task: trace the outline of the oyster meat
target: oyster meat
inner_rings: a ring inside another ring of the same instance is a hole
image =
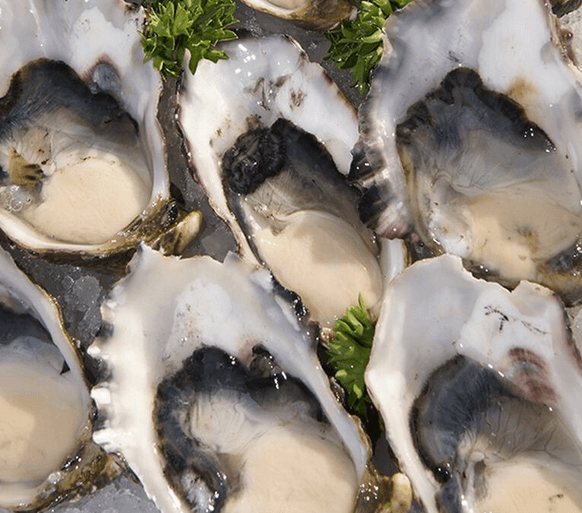
[[[497,284],[473,278],[463,267],[460,258],[448,255],[414,263],[388,286],[366,375],[367,387],[383,416],[389,441],[416,494],[428,513],[490,511],[517,512],[582,512],[581,480],[582,476],[582,410],[579,399],[582,388],[582,359],[565,323],[566,316],[561,303],[555,294],[539,285],[523,281],[512,293]]]
[[[379,233],[389,237],[409,236],[413,242],[419,238],[436,253],[449,252],[464,257],[467,266],[514,286],[521,279],[535,280],[561,292],[566,300],[576,303],[581,297],[578,277],[579,241],[582,225],[581,160],[578,154],[582,132],[578,113],[582,105],[580,71],[566,56],[557,21],[545,3],[534,0],[502,0],[493,4],[480,0],[418,0],[390,18],[386,26],[386,53],[373,78],[370,94],[363,108],[361,127],[364,141],[352,175],[366,191],[360,205],[362,217]]]
[[[0,54],[0,168],[0,226],[11,239],[24,246],[38,251],[55,250],[100,254],[125,245],[137,244],[132,238],[144,237],[143,222],[156,218],[148,228],[155,233],[170,226],[164,219],[169,202],[169,181],[165,167],[164,146],[156,112],[161,85],[159,74],[143,59],[138,30],[143,22],[143,10],[117,0],[78,2],[29,1],[23,2],[3,0],[0,6]]]
[[[294,41],[279,35],[259,40],[248,38],[223,45],[230,59],[216,64],[201,63],[195,77],[188,77],[179,99],[179,119],[198,178],[218,214],[228,222],[234,233],[243,256],[250,261],[266,265],[282,285],[300,296],[312,318],[327,328],[363,295],[367,305],[374,308],[381,294],[382,280],[378,259],[379,250],[371,231],[365,229],[359,218],[356,208],[359,193],[344,181],[351,162],[351,149],[357,140],[357,119],[354,111],[318,65],[309,62],[306,55]]]
[[[297,322],[292,305],[274,291],[271,275],[265,270],[257,270],[230,254],[222,265],[208,257],[181,259],[164,257],[142,244],[132,262],[130,274],[116,285],[102,309],[105,323],[103,334],[89,349],[90,354],[104,363],[107,377],[91,391],[99,409],[100,426],[93,438],[107,450],[121,453],[162,512],[211,511],[261,512],[282,511],[353,512],[361,483],[373,482],[374,495],[380,489],[367,465],[370,452],[357,423],[343,410],[317,360],[313,341]],[[366,495],[361,511],[375,511],[375,501]]]

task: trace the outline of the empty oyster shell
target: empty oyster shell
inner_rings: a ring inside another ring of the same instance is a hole
[[[556,294],[538,285],[523,281],[512,293],[497,284],[475,279],[464,269],[458,256],[444,255],[413,264],[389,285],[376,331],[370,362],[366,372],[366,384],[385,421],[388,439],[417,496],[429,513],[488,511],[518,512],[547,511],[582,512],[582,497],[579,484],[582,477],[582,410],[579,399],[582,388],[582,360],[565,324],[565,313]]]
[[[201,63],[195,76],[187,79],[179,99],[179,119],[198,178],[218,214],[226,220],[234,232],[242,255],[250,261],[266,265],[283,286],[299,294],[313,319],[329,327],[351,306],[357,303],[360,292],[371,309],[378,302],[382,288],[382,279],[377,257],[379,252],[372,233],[362,225],[355,207],[359,193],[344,181],[351,162],[351,150],[358,137],[356,113],[319,65],[309,62],[306,55],[296,43],[288,38],[277,36],[259,40],[250,38],[225,44],[222,48],[230,58],[211,66]]]
[[[121,453],[142,482],[147,493],[163,512],[210,511],[282,511],[353,512],[360,482],[370,478],[366,467],[369,453],[358,425],[348,416],[330,390],[328,379],[319,366],[312,340],[299,326],[291,304],[274,293],[272,279],[267,270],[257,270],[230,254],[223,265],[207,257],[180,260],[173,257],[164,257],[142,245],[131,264],[131,273],[116,286],[103,307],[104,335],[89,348],[89,352],[104,363],[108,377],[91,391],[99,409],[100,425],[93,438],[108,450]],[[370,496],[362,511],[374,511],[377,506]]]
[[[80,358],[71,340],[63,329],[60,313],[56,305],[46,293],[34,284],[19,270],[6,252],[0,248],[0,390],[0,414],[3,420],[0,430],[0,507],[15,510],[37,510],[54,502],[89,492],[98,476],[116,472],[115,465],[110,465],[107,456],[91,441],[93,409]]]
[[[521,279],[538,281],[562,293],[568,301],[580,301],[580,285],[578,281],[579,241],[582,226],[580,158],[577,154],[582,130],[577,112],[582,104],[580,72],[565,56],[557,30],[557,22],[545,3],[534,0],[508,0],[492,5],[486,1],[419,0],[389,18],[386,27],[386,54],[374,75],[370,94],[362,112],[363,158],[353,175],[366,190],[361,203],[361,215],[377,232],[389,237],[408,236],[419,238],[436,252],[449,252],[461,256],[470,267],[514,286]]]
[[[21,245],[39,251],[61,250],[99,254],[124,246],[137,244],[136,240],[169,226],[168,213],[169,183],[165,167],[164,143],[155,114],[162,81],[149,62],[144,64],[138,30],[143,22],[143,11],[118,0],[80,2],[30,1],[23,2],[3,0],[0,5],[0,54],[0,88],[2,112],[0,116],[0,226],[9,237]],[[148,230],[142,226],[148,221],[152,222]]]

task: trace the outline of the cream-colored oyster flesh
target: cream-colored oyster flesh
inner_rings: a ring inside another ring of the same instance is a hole
[[[134,233],[150,218],[163,215],[169,196],[164,145],[156,114],[162,79],[149,63],[144,63],[139,31],[143,22],[143,10],[117,0],[101,2],[49,2],[32,0],[20,2],[4,0],[0,6],[0,49],[0,90],[3,115],[0,119],[0,162],[3,172],[0,190],[0,226],[11,239],[28,248],[40,251],[65,251],[99,254],[130,243]]]
[[[565,313],[560,302],[552,292],[537,284],[522,282],[512,293],[498,285],[473,278],[456,256],[444,255],[413,264],[389,285],[376,331],[371,358],[366,373],[366,384],[385,421],[388,438],[402,469],[409,477],[416,495],[429,513],[456,511],[500,511],[509,512],[582,511],[582,497],[579,486],[582,466],[581,409],[578,401],[582,386],[582,360],[565,324]]]
[[[217,213],[226,220],[234,233],[244,258],[267,266],[282,285],[298,294],[309,311],[311,318],[328,327],[362,296],[371,309],[377,304],[383,286],[377,257],[379,252],[372,233],[362,225],[356,207],[358,192],[344,181],[351,163],[351,150],[358,137],[356,113],[318,64],[311,63],[299,45],[289,38],[274,36],[262,39],[246,38],[221,46],[230,58],[217,64],[201,63],[194,77],[188,77],[179,98],[179,121],[199,180]]]
[[[167,258],[142,245],[131,263],[131,273],[116,285],[102,309],[105,324],[102,336],[88,349],[91,355],[103,362],[107,377],[92,390],[102,424],[93,436],[106,450],[121,453],[143,484],[147,493],[163,512],[208,511],[308,511],[354,511],[360,481],[367,479],[368,450],[357,424],[348,416],[330,390],[328,378],[321,369],[309,334],[299,325],[292,305],[274,292],[272,278],[266,270],[257,270],[230,254],[223,265],[206,256],[189,259]]]
[[[97,451],[84,445],[91,445],[92,407],[87,384],[80,359],[72,341],[63,328],[60,313],[54,301],[19,270],[5,251],[0,249],[0,320],[2,336],[0,342],[0,415],[3,419],[0,428],[0,507],[21,510],[37,509],[69,496],[87,492],[90,488],[92,457]],[[94,471],[98,474],[103,465],[96,464]],[[76,465],[69,465],[74,458],[79,458]]]
[[[360,207],[365,218],[377,232],[389,237],[408,236],[419,237],[436,251],[457,254],[474,267],[515,285],[521,278],[539,281],[563,293],[569,300],[578,301],[576,274],[577,246],[582,227],[580,159],[577,152],[582,133],[577,113],[582,103],[580,72],[566,55],[559,36],[557,20],[544,3],[533,0],[504,0],[499,2],[444,0],[419,0],[389,18],[386,27],[385,56],[373,76],[370,94],[364,105],[361,118],[364,160],[371,166],[361,168],[357,179],[367,190]]]

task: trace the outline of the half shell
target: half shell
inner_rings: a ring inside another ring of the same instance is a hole
[[[98,475],[107,470],[108,458],[91,442],[93,409],[80,357],[71,339],[64,330],[60,312],[54,301],[19,270],[6,251],[0,249],[0,411],[3,420],[0,430],[0,507],[18,510],[37,510],[55,502],[90,492]],[[115,473],[114,466],[109,469]]]
[[[349,306],[356,305],[360,291],[370,308],[379,300],[382,283],[377,257],[378,250],[372,233],[361,224],[355,205],[360,194],[345,181],[351,161],[351,150],[358,137],[356,113],[319,65],[310,62],[301,48],[290,38],[275,36],[259,40],[248,38],[226,44],[222,47],[230,59],[213,65],[201,63],[195,76],[188,78],[180,95],[179,119],[198,178],[218,214],[225,219],[235,234],[242,256],[251,262],[265,264],[283,286],[299,294],[314,319],[329,327]]]
[[[493,4],[480,0],[419,0],[389,18],[386,27],[385,55],[373,78],[370,94],[362,111],[363,159],[355,168],[354,176],[366,190],[361,206],[362,217],[379,233],[388,237],[409,236],[413,242],[419,238],[437,253],[448,252],[461,256],[472,269],[514,286],[521,279],[536,280],[562,293],[568,301],[578,301],[581,293],[578,281],[579,241],[582,230],[580,148],[582,129],[578,113],[582,105],[581,72],[565,55],[556,20],[545,3],[534,0],[504,0]]]
[[[464,269],[458,257],[444,256],[415,263],[389,285],[376,331],[370,362],[366,372],[366,384],[385,421],[388,439],[417,496],[429,513],[486,511],[523,512],[556,510],[579,512],[582,508],[579,483],[582,476],[582,410],[579,399],[582,388],[582,360],[567,328],[562,304],[552,292],[536,284],[522,282],[512,293],[496,284],[475,279]]]
[[[319,366],[312,339],[299,325],[291,304],[274,292],[271,275],[265,270],[256,271],[230,254],[223,265],[207,257],[180,260],[163,256],[142,245],[131,264],[131,273],[115,287],[103,307],[104,335],[89,348],[89,353],[103,362],[109,377],[92,390],[102,424],[93,437],[109,451],[121,452],[159,508],[165,512],[208,511],[268,511],[313,508],[317,511],[353,511],[359,483],[364,478],[369,454],[358,425],[348,416],[330,390],[328,378]],[[306,477],[302,467],[319,467],[318,476]],[[285,489],[291,502],[279,494]]]
[[[29,0],[24,2],[3,0],[0,4],[0,88],[2,111],[0,118],[0,163],[3,172],[0,190],[0,226],[9,237],[21,245],[39,251],[61,251],[101,254],[124,245],[135,245],[146,231],[142,225],[148,221],[167,227],[166,213],[169,194],[163,140],[155,114],[162,81],[150,63],[143,63],[139,31],[143,22],[143,10],[119,0],[72,2]]]

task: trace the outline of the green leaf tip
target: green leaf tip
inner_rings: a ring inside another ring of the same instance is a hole
[[[142,35],[142,45],[145,55],[145,61],[153,60],[153,67],[159,71],[164,79],[179,76],[186,50],[190,53],[189,70],[194,74],[200,61],[206,59],[216,63],[219,59],[228,59],[227,53],[213,47],[220,41],[236,39],[236,34],[227,28],[238,21],[234,16],[236,6],[233,0],[150,0],[146,5],[149,20]]]
[[[379,64],[383,50],[383,28],[388,17],[395,10],[403,7],[413,0],[361,0],[360,7],[356,20],[344,20],[338,29],[324,33],[331,43],[327,58],[333,60],[340,69],[349,69],[354,77],[354,82],[352,86],[356,88],[363,97],[369,91],[370,72]]]

